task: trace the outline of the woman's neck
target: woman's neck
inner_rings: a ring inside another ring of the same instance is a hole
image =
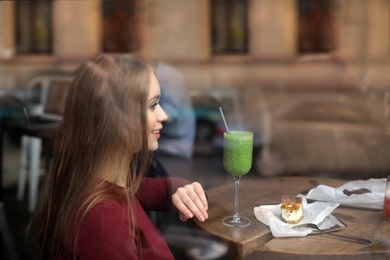
[[[101,178],[118,186],[125,187],[126,185],[128,175],[128,171],[123,169],[121,170],[115,169],[111,169],[106,171],[101,174]]]

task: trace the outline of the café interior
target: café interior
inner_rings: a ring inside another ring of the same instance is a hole
[[[1,189],[0,202],[0,259],[39,259],[38,251],[25,231],[36,205],[41,187],[50,166],[51,149],[73,73],[86,60],[101,53],[133,53],[157,63],[169,64],[185,79],[184,86],[195,121],[192,154],[184,170],[176,171],[176,160],[163,163],[168,175],[185,178],[203,184],[210,202],[209,219],[205,222],[181,223],[175,214],[152,212],[150,217],[160,229],[176,259],[388,259],[390,255],[390,222],[382,211],[386,178],[390,172],[390,2],[385,0],[239,0],[85,0],[39,1],[0,1],[0,156]],[[273,205],[279,205],[281,196],[302,194],[309,205],[321,201],[333,210],[324,217],[337,227],[325,230],[329,235],[275,232],[265,212]],[[224,135],[229,129],[253,132],[253,148],[251,168],[240,180],[240,211],[250,219],[250,227],[226,227],[220,222],[235,211],[235,180],[226,172],[223,161]],[[360,200],[372,205],[352,205],[346,202],[315,197],[316,189],[326,185],[334,192],[356,184],[380,197],[379,207],[364,196]],[[337,234],[370,240],[370,245],[332,238]],[[48,120],[34,125],[29,120],[42,115]],[[365,186],[377,181],[380,187]]]

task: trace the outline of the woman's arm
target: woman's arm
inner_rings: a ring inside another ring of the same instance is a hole
[[[169,210],[173,206],[179,211],[181,220],[185,221],[195,216],[197,217],[199,221],[203,221],[208,218],[207,210],[208,206],[206,195],[201,185],[197,182],[191,183],[187,180],[180,178],[171,177],[167,178],[150,178],[144,177],[143,181],[137,196],[142,206],[147,210]]]

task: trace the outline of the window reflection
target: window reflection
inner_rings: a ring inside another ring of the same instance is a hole
[[[44,1],[32,0],[30,1],[15,1],[15,13],[16,35],[16,50],[18,54],[48,54],[52,52],[52,1],[50,0]]]
[[[298,48],[300,53],[324,53],[333,51],[337,49],[338,41],[338,22],[335,16],[335,5],[333,0],[329,0],[325,1],[321,0],[299,0],[298,4],[299,14],[299,37]]]
[[[211,3],[212,39],[212,49],[214,54],[224,54],[247,53],[248,49],[248,0],[212,0]]]
[[[103,1],[103,52],[128,52],[137,51],[141,48],[142,42],[142,36],[141,1],[133,0],[112,0],[108,1]]]

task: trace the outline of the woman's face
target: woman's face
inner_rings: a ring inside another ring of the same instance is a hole
[[[148,146],[150,151],[155,151],[158,147],[158,140],[160,136],[160,131],[162,128],[162,123],[168,119],[167,115],[164,111],[160,105],[160,87],[156,77],[153,72],[151,73],[150,80],[150,86],[147,101],[147,110],[148,138]]]

